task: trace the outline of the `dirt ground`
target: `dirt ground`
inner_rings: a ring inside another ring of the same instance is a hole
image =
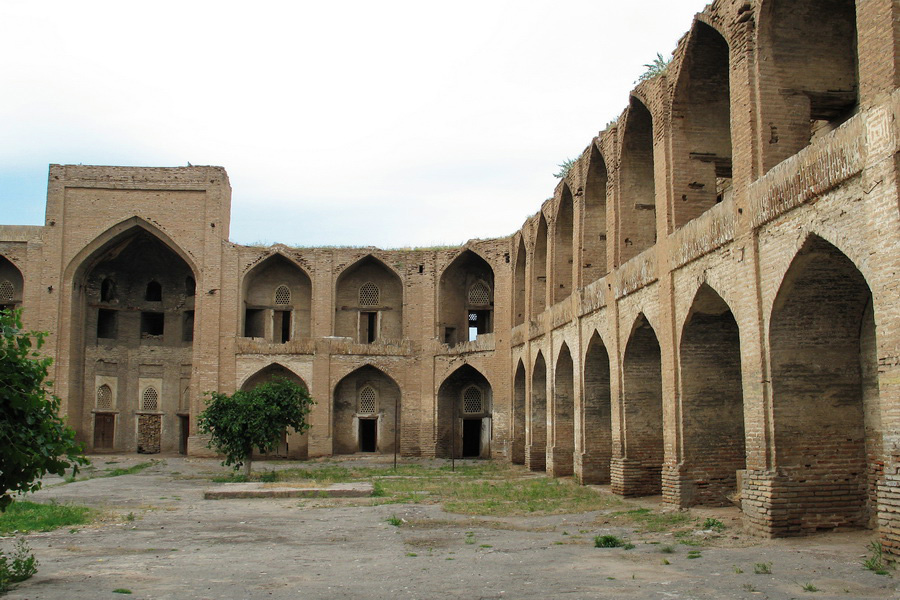
[[[417,504],[372,505],[372,499],[259,499],[203,500],[203,491],[217,485],[209,477],[225,471],[215,460],[167,456],[138,474],[71,482],[49,477],[43,490],[29,498],[36,501],[86,504],[104,511],[104,519],[93,524],[26,536],[40,563],[38,574],[9,592],[8,599],[85,599],[110,598],[169,599],[420,598],[463,599],[574,598],[677,599],[900,598],[899,570],[881,576],[861,567],[874,532],[856,531],[823,534],[795,540],[760,540],[741,534],[736,509],[698,509],[695,516],[720,518],[728,527],[721,536],[697,533],[700,546],[683,546],[669,532],[641,533],[601,512],[550,516],[475,517],[446,513],[437,505]],[[149,460],[145,455],[92,456],[96,468],[123,468]],[[633,550],[594,548],[593,539],[597,534],[614,534],[635,543]],[[771,574],[754,574],[755,563],[771,563]],[[284,468],[289,464],[255,463],[255,468]],[[652,498],[634,505],[660,508]],[[13,539],[5,538],[0,546],[9,551]],[[387,522],[394,516],[403,520],[399,527]],[[130,589],[130,597],[112,590]],[[376,458],[350,459],[378,463]],[[819,591],[804,591],[806,583]]]

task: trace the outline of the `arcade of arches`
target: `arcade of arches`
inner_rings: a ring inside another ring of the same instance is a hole
[[[900,555],[900,401],[900,140],[899,39],[891,24],[900,20],[900,5],[890,0],[762,0],[752,3],[722,0],[698,14],[663,76],[644,80],[632,91],[621,115],[591,141],[548,199],[511,235],[432,250],[242,246],[229,241],[231,187],[221,167],[145,168],[51,165],[44,227],[0,226],[0,308],[22,308],[25,326],[51,332],[45,351],[54,359],[53,380],[69,420],[91,451],[209,453],[195,426],[207,391],[229,392],[284,375],[307,387],[316,401],[303,436],[288,430],[275,455],[296,458],[362,453],[501,459],[631,496],[657,495],[673,506],[739,504],[748,529],[767,536],[797,535],[846,526],[876,527],[887,550]]]

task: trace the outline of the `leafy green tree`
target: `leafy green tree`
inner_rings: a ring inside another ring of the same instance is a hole
[[[75,432],[67,426],[59,415],[61,400],[49,392],[47,378],[52,359],[40,355],[39,350],[44,343],[45,333],[22,331],[21,310],[9,311],[3,309],[0,313],[0,511],[5,510],[12,502],[15,494],[35,491],[41,487],[41,479],[47,472],[62,476],[70,465],[76,472],[78,465],[88,464],[81,444],[75,441]]]
[[[208,446],[225,456],[224,465],[233,466],[236,471],[244,466],[244,475],[249,477],[251,469],[251,458],[254,447],[263,452],[270,452],[276,448],[285,429],[289,427],[301,433],[309,428],[306,417],[313,402],[305,388],[285,378],[275,378],[248,391],[238,391],[231,395],[214,392],[208,393],[211,398],[205,410],[199,416],[198,422],[199,430],[212,436]]]

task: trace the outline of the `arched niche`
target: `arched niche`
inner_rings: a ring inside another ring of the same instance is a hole
[[[24,278],[21,272],[17,266],[5,257],[0,256],[0,310],[7,310],[21,307],[23,301],[24,283]]]
[[[612,432],[610,362],[608,351],[598,333],[594,332],[591,337],[585,355],[583,368],[584,386],[584,412],[582,436],[585,454],[582,458],[582,484],[606,484],[610,482],[610,462],[612,458]]]
[[[737,486],[737,472],[746,469],[744,412],[740,339],[738,325],[729,307],[712,288],[704,283],[696,294],[683,330],[680,343],[681,387],[684,451],[681,504],[688,505],[730,506]]]
[[[520,237],[518,241],[517,248],[515,255],[514,276],[513,319],[513,325],[516,326],[524,323],[527,309],[526,306],[526,280],[527,274],[526,251],[523,239]]]
[[[592,144],[584,191],[584,207],[582,215],[582,233],[581,266],[583,273],[582,277],[584,286],[607,274],[607,254],[606,250],[607,238],[607,194],[608,174],[606,164],[601,154],[596,146]]]
[[[646,106],[636,97],[632,96],[627,110],[622,141],[620,169],[620,178],[619,243],[621,262],[625,262],[656,243],[656,204],[655,200],[654,133],[652,116]]]
[[[560,349],[555,366],[553,383],[552,444],[548,453],[548,470],[555,476],[567,476],[573,474],[574,465],[573,460],[575,444],[574,428],[575,418],[574,365],[568,346],[564,343]]]
[[[526,413],[527,409],[526,396],[526,370],[523,362],[519,359],[513,381],[513,411],[511,441],[511,461],[515,464],[525,464],[526,431]]]
[[[855,0],[766,0],[760,6],[757,34],[759,77],[759,109],[761,113],[760,149],[763,162],[760,175],[809,144],[811,140],[829,132],[853,115],[858,108],[859,94],[856,9]]]
[[[379,369],[371,365],[365,365],[344,376],[335,387],[333,398],[333,454],[351,454],[359,452],[384,453],[399,451],[401,390],[395,380]]]
[[[527,424],[528,428],[526,455],[526,466],[533,471],[542,471],[546,469],[547,431],[547,367],[543,354],[539,351],[532,368],[531,381],[531,391],[529,401],[528,420]]]
[[[547,307],[547,262],[548,230],[546,220],[541,212],[538,220],[538,224],[535,236],[534,250],[532,256],[532,274],[531,297],[532,318],[543,312]]]
[[[276,253],[256,265],[244,277],[242,282],[243,316],[242,332],[244,337],[261,338],[271,343],[285,343],[297,338],[307,338],[311,336],[311,299],[312,287],[310,278],[302,268],[281,254]]]
[[[732,167],[732,148],[730,128],[729,45],[720,33],[705,23],[696,21],[689,35],[684,61],[680,71],[673,98],[673,208],[672,212],[673,226],[677,229],[731,195]]]
[[[438,390],[438,414],[436,455],[440,457],[473,458],[491,458],[492,400],[492,387],[483,374],[470,365],[466,364],[458,368],[443,381]]]
[[[562,192],[556,215],[554,231],[553,292],[553,303],[559,302],[571,295],[573,288],[573,268],[574,248],[573,243],[574,221],[574,210],[572,194],[568,186],[564,183],[562,187]]]
[[[661,357],[659,342],[654,330],[644,315],[640,313],[635,322],[624,353],[623,367],[625,450],[628,472],[625,477],[624,496],[642,496],[655,495],[661,492],[661,474],[664,455]]]
[[[265,454],[254,452],[253,460],[286,458],[295,459],[304,459],[308,457],[308,433],[299,434],[292,430],[285,430],[278,445],[272,452]],[[308,391],[308,386],[302,378],[290,369],[278,363],[272,363],[247,378],[241,386],[241,390],[248,391],[253,389],[260,385],[276,379],[285,379],[298,385]]]
[[[776,297],[769,325],[769,338],[774,418],[775,463],[784,487],[792,491],[791,503],[804,507],[774,529],[776,534],[787,535],[843,526],[874,526],[877,509],[877,487],[881,477],[882,433],[876,332],[871,291],[862,273],[838,248],[816,236],[811,236],[793,259]]]
[[[459,342],[472,341],[479,335],[493,332],[494,309],[494,272],[490,265],[480,256],[470,250],[465,250],[445,269],[440,278],[438,303],[440,312],[438,328],[444,342],[452,346]]]
[[[372,255],[368,255],[347,268],[339,276],[336,285],[335,336],[347,337],[364,344],[392,340],[399,340],[403,338],[403,286],[400,277],[386,265]]]

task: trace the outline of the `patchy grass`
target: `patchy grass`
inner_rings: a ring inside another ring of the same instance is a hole
[[[754,566],[754,574],[763,574],[767,575],[772,573],[771,568],[773,563],[768,562],[766,563],[756,563]]]
[[[327,463],[275,471],[278,482],[313,482],[320,485],[348,482],[367,481],[373,484],[373,503],[378,504],[410,503],[442,504],[445,510],[459,514],[493,516],[572,513],[607,509],[624,505],[622,500],[579,485],[570,480],[536,476],[524,470],[500,463],[485,462],[471,465],[458,465],[453,472],[450,466],[401,465],[395,470],[391,467],[348,466]],[[213,481],[235,481],[235,478],[217,479]]]
[[[669,531],[687,526],[691,524],[693,520],[691,516],[685,512],[655,512],[646,508],[637,509],[613,513],[611,516],[625,519],[630,521],[639,529],[644,532],[658,532]]]
[[[99,476],[106,477],[113,477],[136,474],[150,467],[154,466],[161,461],[152,460],[148,462],[139,463],[127,468],[120,468],[108,469]]]
[[[85,524],[91,521],[95,514],[93,510],[86,506],[54,504],[43,504],[26,501],[16,501],[8,507],[6,511],[0,514],[0,535],[16,531],[24,533],[35,531],[48,531],[62,527]]]
[[[613,535],[597,535],[594,540],[594,546],[598,548],[614,548],[625,547],[627,543],[625,540]]]

